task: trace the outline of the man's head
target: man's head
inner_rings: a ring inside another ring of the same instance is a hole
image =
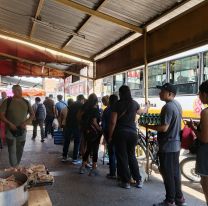
[[[170,83],[165,83],[165,84],[161,86],[157,86],[157,88],[161,89],[161,90],[159,94],[161,100],[167,102],[173,100],[175,98],[177,91],[177,87],[174,85]]]
[[[7,95],[5,91],[1,92],[1,95],[2,99],[8,98],[7,97]]]
[[[102,102],[104,106],[108,106],[109,102],[109,96],[107,95],[102,97]]]
[[[84,95],[81,94],[77,96],[77,101],[83,104],[84,104],[85,100],[85,99]]]
[[[13,84],[12,91],[14,95],[14,97],[22,97],[22,89],[20,85],[14,85]]]
[[[112,94],[111,96],[110,94],[109,101],[109,105],[112,107],[118,100],[118,96],[114,94]]]
[[[199,97],[202,103],[204,104],[208,104],[208,80],[204,81],[199,87]]]
[[[36,103],[40,103],[41,101],[40,97],[36,97],[35,100]]]
[[[53,99],[53,95],[51,94],[49,94],[49,98],[52,99]]]
[[[69,108],[73,103],[75,101],[71,98],[70,97],[67,101],[67,104]]]
[[[62,95],[57,95],[58,102],[59,101],[61,101],[63,97]]]

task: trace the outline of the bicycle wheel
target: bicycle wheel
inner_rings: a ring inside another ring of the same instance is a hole
[[[195,173],[195,168],[196,158],[194,157],[188,157],[184,159],[180,162],[180,169],[183,176],[189,180],[193,182],[200,182],[200,176]]]

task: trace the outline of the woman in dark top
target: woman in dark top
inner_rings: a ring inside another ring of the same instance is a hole
[[[201,176],[201,183],[206,200],[208,206],[208,163],[207,159],[208,155],[208,108],[206,108],[201,111],[200,123],[198,127],[191,121],[189,124],[194,131],[200,144],[199,143],[199,148],[197,149],[196,160],[196,173]],[[200,85],[199,90],[199,97],[202,103],[204,104],[208,104],[208,80],[207,80]]]
[[[138,103],[132,99],[130,90],[128,86],[123,85],[119,89],[119,93],[120,99],[114,106],[112,110],[110,125],[109,132],[109,142],[111,140],[115,143],[117,162],[117,166],[118,174],[121,179],[121,187],[128,189],[130,188],[131,175],[136,182],[136,188],[142,188],[142,182],[139,169],[137,160],[135,154],[135,147],[137,144],[137,130],[135,122],[136,113],[140,113],[140,107]]]
[[[99,146],[101,135],[101,128],[99,124],[100,122],[100,114],[98,106],[98,99],[96,95],[95,94],[91,94],[88,99],[88,100],[83,107],[83,112],[81,122],[81,127],[87,146],[87,148],[83,156],[83,162],[81,167],[80,168],[80,174],[84,174],[85,172],[85,166],[87,165],[89,156],[92,152],[93,159],[92,157],[93,161],[92,170],[90,171],[90,175],[96,175],[97,173],[96,169],[97,167],[97,163]]]
[[[102,127],[104,135],[105,140],[107,144],[108,153],[109,157],[109,174],[107,174],[107,178],[112,178],[112,179],[116,178],[116,162],[115,151],[115,147],[112,141],[110,143],[109,140],[109,129],[110,121],[112,110],[113,107],[118,100],[118,96],[114,94],[112,94],[109,98],[109,104],[105,110],[104,111],[102,117]]]

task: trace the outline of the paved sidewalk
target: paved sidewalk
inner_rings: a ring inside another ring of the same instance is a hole
[[[108,171],[108,165],[103,166],[101,160],[99,163],[99,176],[95,177],[90,177],[86,174],[82,175],[78,174],[79,165],[73,166],[70,162],[62,163],[60,158],[62,149],[62,146],[57,146],[53,144],[53,139],[49,138],[43,143],[41,143],[39,138],[34,141],[31,140],[31,132],[28,132],[28,137],[22,161],[22,165],[29,165],[32,163],[44,163],[55,177],[55,182],[53,186],[47,188],[51,199],[54,206],[150,206],[154,203],[163,200],[164,196],[164,187],[160,179],[160,175],[152,175],[149,181],[145,183],[143,189],[138,189],[133,187],[129,190],[119,188],[116,181],[106,179],[105,176]],[[203,194],[199,192],[200,185],[195,185],[191,189],[192,185],[187,183],[184,192],[187,202],[189,206],[205,206]],[[5,146],[1,152],[0,150],[0,169],[7,167],[9,167],[7,149]]]

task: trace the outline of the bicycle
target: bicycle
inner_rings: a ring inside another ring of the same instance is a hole
[[[186,156],[185,157],[180,163],[180,170],[182,175],[190,181],[197,183],[201,182],[200,181],[200,176],[196,174],[195,169],[196,159],[196,155],[190,154],[192,153],[188,153],[182,156]]]
[[[187,154],[181,156],[185,156],[181,162],[180,160],[180,165],[179,163],[181,173],[184,177],[191,181],[196,183],[200,182],[200,176],[196,174],[195,169],[196,156],[189,153],[188,154],[186,153]],[[152,165],[155,164],[159,169],[159,160],[158,156],[159,146],[157,140],[157,134],[156,132],[148,131],[147,138],[149,138],[149,157],[151,161],[150,166],[151,164],[151,169],[149,173],[150,175],[152,170]],[[138,130],[138,143],[139,147],[143,150],[146,158],[146,138],[145,134]]]
[[[150,166],[151,164],[151,171],[150,169],[149,174],[151,174],[152,170],[152,166],[153,164],[159,167],[159,161],[157,153],[158,153],[159,149],[158,143],[157,140],[157,136],[155,132],[149,131],[148,132],[147,136],[149,139],[149,143],[148,141],[149,147],[149,157],[151,161]],[[142,149],[144,154],[145,154],[145,157],[141,157],[144,159],[146,158],[146,147],[147,149],[146,142],[146,137],[139,129],[138,131],[138,146]]]

